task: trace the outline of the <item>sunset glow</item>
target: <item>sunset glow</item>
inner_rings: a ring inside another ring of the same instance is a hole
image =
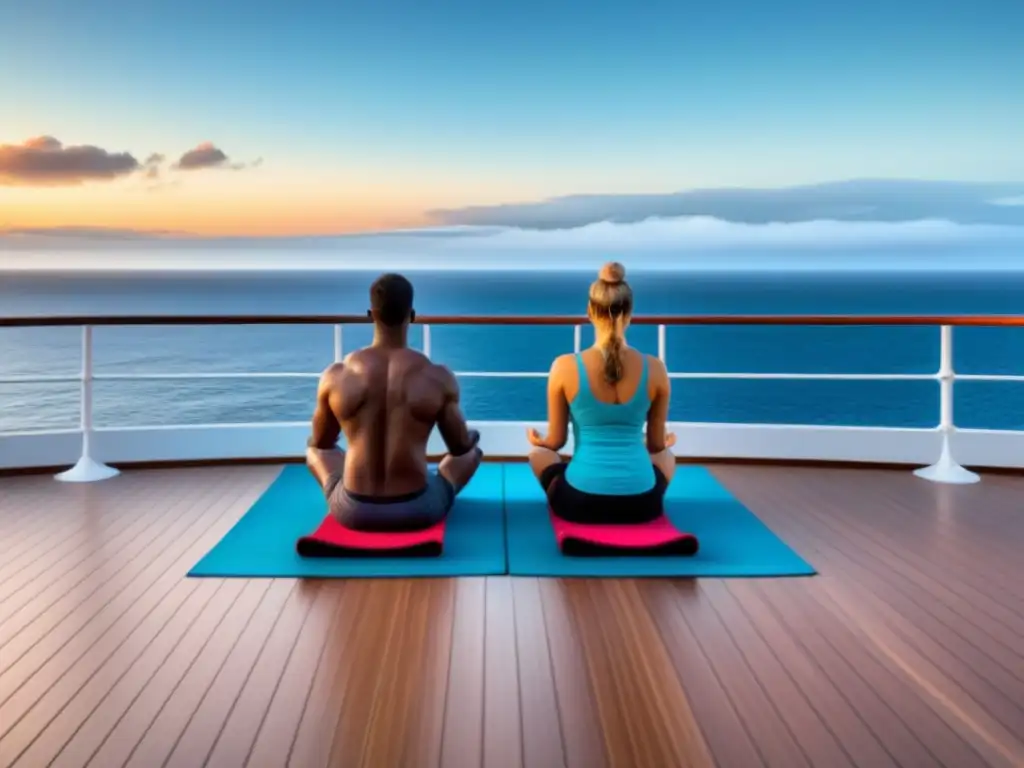
[[[834,4],[740,0],[718,5],[675,3],[640,13],[621,1],[609,12],[528,2],[505,6],[448,0],[437,8],[403,2],[400,8],[326,3],[299,12],[276,0],[261,0],[241,14],[207,4],[158,0],[130,12],[116,2],[94,5],[59,1],[26,7],[0,27],[0,71],[30,73],[0,81],[0,104],[18,105],[0,124],[0,230],[82,227],[186,232],[197,235],[319,235],[447,223],[434,212],[593,194],[660,194],[690,189],[779,187],[866,178],[994,182],[1024,181],[1024,101],[1011,95],[1024,93],[1024,5],[1012,0],[947,8],[939,15],[925,2]],[[50,57],[41,65],[38,53],[44,43]]]

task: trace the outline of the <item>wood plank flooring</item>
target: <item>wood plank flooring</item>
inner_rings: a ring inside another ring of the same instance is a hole
[[[723,466],[714,471],[735,495],[822,572],[815,578],[767,580],[552,580],[524,578],[334,581],[184,579],[184,574],[240,517],[276,475],[277,467],[137,470],[98,485],[71,486],[43,477],[0,477],[0,766],[140,766],[434,768],[753,766],[842,768],[1024,766],[1024,478],[993,475],[968,488],[935,486],[902,471]]]

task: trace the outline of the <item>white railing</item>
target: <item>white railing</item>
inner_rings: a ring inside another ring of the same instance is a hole
[[[953,386],[956,379],[979,381],[1024,381],[1024,376],[998,375],[968,375],[957,377],[953,368],[953,326],[942,324],[940,332],[940,364],[936,374],[846,374],[780,373],[719,373],[703,372],[669,373],[671,379],[708,379],[892,381],[937,380],[940,385],[940,415],[937,429],[940,439],[937,461],[928,466],[915,470],[915,474],[930,481],[945,483],[973,483],[980,479],[977,474],[964,468],[953,457],[952,438],[956,430],[953,411]],[[79,382],[81,389],[80,425],[80,456],[72,468],[57,475],[57,479],[70,482],[91,482],[116,476],[119,471],[98,460],[94,454],[93,381],[140,381],[218,379],[268,379],[319,378],[319,372],[207,372],[185,373],[95,373],[93,369],[93,325],[83,325],[81,340],[82,369],[78,376],[54,375],[11,376],[0,378],[0,384]],[[455,373],[463,378],[546,378],[547,372],[511,372],[465,371]],[[666,340],[666,324],[660,322],[657,326],[657,355],[667,365]],[[343,360],[343,324],[334,324],[334,360]],[[309,427],[303,422],[271,422],[260,425],[232,425],[238,427]],[[422,325],[424,353],[429,357],[432,352],[430,323]],[[574,351],[580,351],[582,343],[582,325],[576,324],[573,329]],[[834,427],[833,430],[887,430],[891,432],[908,431],[877,428]],[[969,430],[975,433],[997,434],[996,430]],[[507,422],[488,422],[490,426],[511,424]],[[200,425],[196,428],[213,428],[213,425]],[[751,427],[755,425],[728,425],[735,427]],[[1005,436],[1012,431],[997,431]],[[857,324],[856,318],[851,318],[850,324]],[[766,428],[781,425],[759,425]]]

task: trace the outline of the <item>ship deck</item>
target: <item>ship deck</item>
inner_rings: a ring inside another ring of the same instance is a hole
[[[977,486],[942,486],[897,470],[719,465],[713,471],[731,492],[820,571],[818,577],[785,579],[565,580],[505,577],[419,580],[186,579],[186,571],[225,533],[274,479],[277,466],[138,469],[95,485],[61,484],[46,476],[0,477],[0,765],[7,766],[361,766],[538,766],[779,766],[943,766],[1024,765],[1024,478],[987,473]]]

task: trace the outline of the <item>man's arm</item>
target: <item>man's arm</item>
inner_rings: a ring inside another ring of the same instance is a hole
[[[308,447],[323,450],[329,450],[335,448],[341,432],[341,427],[331,406],[330,399],[333,393],[336,397],[335,382],[343,370],[343,364],[335,363],[325,370],[320,378]]]
[[[460,389],[456,378],[450,370],[443,366],[436,366],[439,378],[443,389],[444,401],[438,417],[437,426],[450,454],[454,456],[462,456],[477,446],[480,437],[478,431],[469,429],[460,404]]]

